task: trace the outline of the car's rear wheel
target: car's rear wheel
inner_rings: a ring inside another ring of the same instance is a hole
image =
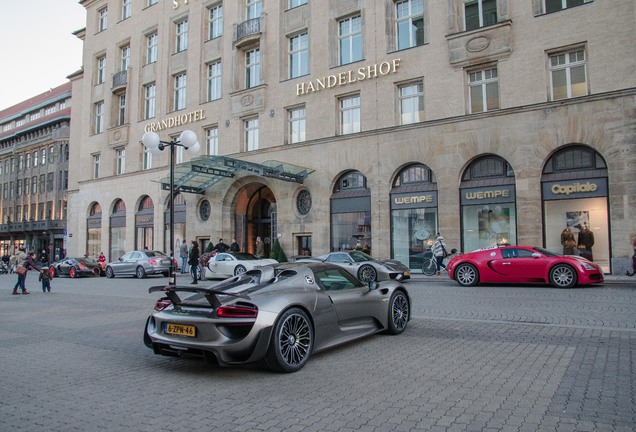
[[[234,270],[234,276],[242,274],[246,272],[246,268],[242,265],[237,265]]]
[[[54,267],[50,267],[49,270],[49,275],[51,279],[55,277],[56,277],[57,274],[55,269]]]
[[[401,291],[397,291],[392,294],[390,301],[389,317],[387,333],[394,335],[402,333],[406,328],[409,318],[410,311],[408,299],[405,293]]]
[[[106,267],[106,269],[105,273],[107,278],[114,278],[115,276],[113,269],[110,267]]]
[[[377,272],[373,266],[369,265],[362,265],[358,271],[358,279],[363,282],[377,281]]]
[[[454,275],[455,280],[462,286],[472,286],[476,285],[479,281],[479,275],[477,269],[471,264],[464,263],[457,266]]]
[[[146,273],[143,267],[142,266],[138,266],[136,269],[136,277],[140,279],[144,279],[146,277]]]
[[[437,271],[437,267],[436,264],[433,259],[425,259],[422,265],[422,272],[424,275],[431,276]]]
[[[577,275],[575,271],[571,266],[564,264],[558,264],[551,269],[549,277],[552,285],[558,288],[570,288],[576,285],[577,281]]]
[[[295,372],[301,369],[307,362],[312,352],[314,340],[313,327],[312,323],[307,314],[302,310],[298,308],[291,308],[283,313],[275,323],[270,343],[264,361],[265,366],[277,372]]]
[[[77,277],[77,273],[75,268],[73,267],[71,267],[69,271],[69,275],[71,278],[75,278]]]

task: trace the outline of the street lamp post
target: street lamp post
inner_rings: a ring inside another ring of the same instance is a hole
[[[169,181],[170,185],[170,222],[169,226],[170,248],[170,258],[171,260],[169,278],[169,285],[176,285],[176,277],[174,245],[175,245],[174,238],[174,159],[175,147],[181,147],[185,148],[187,152],[193,155],[200,151],[200,145],[196,135],[193,131],[185,130],[180,134],[179,138],[171,141],[161,141],[159,135],[154,132],[146,132],[142,137],[142,142],[151,154],[158,155],[166,148],[170,149],[169,171],[170,175]]]

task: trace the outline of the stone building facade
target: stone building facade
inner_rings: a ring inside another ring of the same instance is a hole
[[[624,272],[636,232],[636,131],[634,124],[636,54],[633,1],[553,0],[407,0],[401,1],[205,0],[85,0],[87,27],[75,33],[84,41],[83,68],[70,76],[76,107],[71,132],[70,221],[69,248],[77,254],[105,252],[111,261],[130,249],[147,247],[169,251],[183,241],[214,242],[236,238],[243,250],[253,252],[257,235],[270,247],[277,238],[288,256],[315,254],[362,245],[375,257],[400,259],[416,272],[437,231],[443,233],[450,247],[466,251],[505,243],[538,245],[561,253],[560,234],[567,226],[577,234],[587,226],[594,233],[593,259],[608,272]],[[168,244],[170,147],[157,154],[149,153],[140,141],[145,132],[156,131],[164,142],[175,142],[185,128],[196,132],[202,149],[196,156],[175,145],[175,245]]]
[[[52,261],[64,255],[65,239],[67,219],[67,201],[70,123],[71,113],[71,83],[69,82],[0,111],[0,221],[0,255],[12,255],[20,246],[37,252],[39,257],[43,249]]]

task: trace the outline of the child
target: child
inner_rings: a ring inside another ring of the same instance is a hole
[[[39,280],[41,281],[42,291],[45,292],[51,292],[50,275],[47,269],[41,269],[40,271]]]

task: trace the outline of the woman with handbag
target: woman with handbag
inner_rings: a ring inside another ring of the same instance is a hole
[[[16,261],[17,265],[15,270],[18,277],[16,284],[14,285],[13,294],[15,295],[19,294],[18,289],[19,287],[22,291],[22,294],[29,294],[25,287],[25,283],[26,273],[27,269],[22,264],[26,259],[27,256],[24,248],[20,247],[16,253]]]
[[[439,233],[437,233],[437,237],[432,247],[432,251],[434,256],[436,260],[437,267],[436,276],[439,276],[442,268],[446,269],[446,267],[443,263],[444,258],[449,255],[446,250],[446,245],[443,236]]]

